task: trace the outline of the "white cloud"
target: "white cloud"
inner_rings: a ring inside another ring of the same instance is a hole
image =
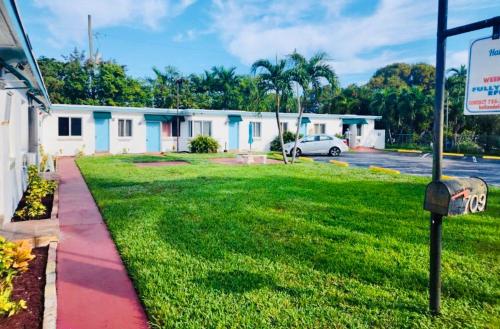
[[[447,59],[446,66],[449,68],[457,68],[461,66],[462,65],[467,65],[469,54],[468,50],[464,50],[462,51],[458,51],[448,54]]]
[[[52,42],[61,46],[70,43],[75,43],[80,44],[85,40],[87,29],[87,15],[91,13],[93,26],[95,29],[126,25],[143,27],[154,30],[160,28],[162,19],[179,15],[188,7],[193,4],[196,0],[182,0],[178,1],[162,0],[104,0],[74,0],[70,1],[66,0],[34,0],[36,6],[47,11],[46,23],[51,34]]]
[[[393,54],[383,53],[374,58],[368,55],[373,51],[385,46],[398,45],[417,40],[429,35],[433,28],[432,19],[435,15],[428,1],[423,2],[407,0],[383,0],[372,15],[356,18],[341,16],[342,8],[347,1],[334,1],[328,2],[319,0],[307,3],[308,8],[313,8],[317,11],[327,13],[314,20],[310,19],[306,8],[296,8],[287,1],[280,0],[268,6],[265,1],[255,1],[245,4],[230,1],[215,1],[214,24],[220,32],[229,52],[241,59],[246,65],[262,57],[269,58],[277,55],[282,56],[296,50],[309,55],[318,50],[327,51],[333,58],[339,71],[349,70],[356,72],[371,69],[371,64],[380,66],[380,61],[387,61],[394,58]],[[302,16],[309,18],[302,20]]]
[[[212,16],[214,28],[219,34],[227,50],[247,65],[260,58],[272,58],[276,55],[283,56],[296,50],[309,56],[319,50],[327,51],[333,60],[332,64],[339,74],[357,74],[369,72],[383,65],[398,61],[418,62],[423,61],[432,63],[428,53],[414,54],[401,51],[405,45],[435,38],[437,5],[435,0],[379,0],[374,11],[363,16],[349,14],[345,8],[353,0],[312,0],[292,3],[286,0],[267,1],[263,0],[240,1],[236,0],[213,0]],[[455,17],[455,22],[464,23],[464,17],[470,14],[471,0],[451,0],[449,5],[454,7],[454,13],[463,13]],[[473,5],[488,9],[492,0],[474,0]],[[463,58],[463,53],[452,54],[451,63],[460,62]]]

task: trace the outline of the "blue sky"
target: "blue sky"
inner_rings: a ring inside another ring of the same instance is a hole
[[[93,14],[95,45],[104,59],[114,59],[127,66],[128,73],[137,77],[152,76],[151,67],[175,66],[185,74],[198,73],[215,65],[236,66],[238,73],[249,73],[250,64],[257,59],[281,57],[296,50],[309,56],[320,50],[328,53],[343,85],[366,82],[376,69],[390,63],[402,61],[412,63],[421,62],[434,63],[437,0],[311,0],[301,1],[279,0],[179,0],[23,0],[18,3],[24,23],[36,54],[57,58],[67,54],[76,47],[87,51],[87,14]],[[500,0],[449,0],[449,27],[500,15]],[[475,38],[492,34],[490,29],[452,38],[448,43],[448,67],[467,63],[467,45]]]

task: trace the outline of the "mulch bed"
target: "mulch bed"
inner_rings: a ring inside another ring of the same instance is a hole
[[[53,204],[54,196],[54,194],[52,193],[43,198],[42,201],[43,205],[46,207],[46,211],[43,215],[28,219],[30,220],[36,220],[49,219],[51,216]],[[26,194],[28,192],[25,192],[22,198],[17,207],[16,212],[24,207],[26,203],[26,198],[25,200]],[[12,222],[24,221],[28,220],[15,215],[12,218]]]
[[[241,160],[237,158],[213,158],[215,159],[210,159],[211,162],[219,164],[234,165],[244,165],[245,163]],[[280,161],[273,159],[267,158],[266,163],[267,164],[273,164],[282,163],[282,161]],[[253,163],[250,164],[265,164],[261,161],[263,160],[259,160],[255,159],[257,160]]]
[[[189,165],[190,163],[186,161],[180,160],[176,160],[172,161],[168,161],[142,162],[137,162],[134,164],[138,167],[157,167],[170,166]]]
[[[15,277],[13,282],[14,288],[12,296],[13,301],[23,299],[27,302],[27,309],[21,311],[16,315],[6,318],[0,319],[0,329],[42,329],[44,306],[45,270],[47,261],[48,247],[34,248],[32,253],[36,256],[29,264],[29,268],[27,272],[22,273]]]

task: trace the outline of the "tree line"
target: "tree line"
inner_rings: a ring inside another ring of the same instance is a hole
[[[38,61],[53,103],[169,108],[183,108],[232,109],[261,112],[275,111],[279,121],[279,113],[284,112],[377,115],[383,116],[377,127],[386,130],[389,141],[395,142],[397,136],[403,134],[411,136],[413,140],[431,140],[434,99],[435,70],[432,65],[421,63],[414,64],[396,63],[378,69],[366,84],[352,84],[342,88],[335,72],[328,63],[327,53],[318,53],[309,58],[295,52],[282,59],[256,61],[248,74],[237,74],[234,67],[215,66],[199,74],[183,74],[173,66],[167,66],[163,69],[153,67],[151,76],[143,79],[135,78],[127,74],[126,67],[113,60],[90,63],[84,53],[76,50],[61,59],[41,57]],[[500,116],[463,116],[465,83],[467,74],[465,66],[449,70],[446,81],[447,103],[447,136],[457,143],[460,135],[500,135]]]

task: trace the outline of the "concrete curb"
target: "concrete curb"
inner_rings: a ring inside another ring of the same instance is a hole
[[[465,155],[466,154],[459,153],[455,153],[443,152],[443,156],[461,157],[464,157]]]
[[[420,154],[424,152],[420,150],[404,149],[398,149],[397,152],[400,153],[413,153]]]
[[[481,158],[487,160],[500,160],[500,156],[486,155],[479,155],[462,153],[458,153],[444,152],[442,157],[472,157]],[[417,150],[395,149],[386,149],[383,151],[393,153],[414,154],[432,154],[432,152],[428,151],[424,152],[424,151]]]
[[[56,262],[57,242],[50,242],[48,248],[48,255],[46,269],[45,273],[46,275],[46,281],[44,295],[44,305],[43,322],[42,329],[56,329],[57,321],[57,304],[56,281]]]
[[[349,167],[349,163],[347,162],[336,160],[330,160],[329,162],[332,164],[337,165],[335,166],[345,167]]]
[[[373,166],[369,166],[369,170],[372,172],[377,173],[381,173],[395,175],[399,175],[400,173],[400,171],[392,169],[381,167]]]
[[[57,184],[56,188],[54,192],[53,203],[51,217],[50,219],[55,220],[57,220],[59,211],[59,185],[60,183],[58,179],[56,180]]]

